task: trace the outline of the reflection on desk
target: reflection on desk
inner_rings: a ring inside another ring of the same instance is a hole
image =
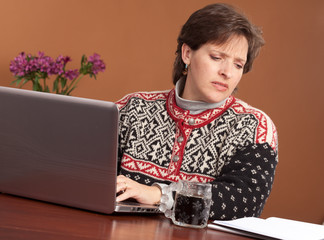
[[[0,239],[12,240],[29,239],[37,240],[52,239],[59,240],[63,239],[76,240],[90,239],[121,240],[139,239],[152,240],[171,240],[198,239],[207,240],[211,239],[242,240],[253,239],[245,237],[222,232],[206,228],[200,229],[185,228],[173,225],[170,220],[160,214],[154,215],[142,214],[133,215],[120,214],[106,215],[42,202],[13,196],[4,194],[0,194]]]

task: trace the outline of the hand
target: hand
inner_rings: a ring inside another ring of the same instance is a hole
[[[161,194],[161,192],[159,188],[155,186],[149,186],[142,184],[141,184],[122,175],[118,175],[120,176],[117,176],[117,181],[116,192],[121,194],[117,197],[116,201],[119,202],[125,200],[129,198],[133,198],[139,202],[139,203],[150,204],[156,204],[160,202]]]

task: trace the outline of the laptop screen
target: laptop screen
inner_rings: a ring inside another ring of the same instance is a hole
[[[4,87],[0,87],[0,181],[0,192],[8,193],[16,195],[84,209],[106,213],[114,212],[117,163],[118,109],[114,103],[103,101],[24,90]]]

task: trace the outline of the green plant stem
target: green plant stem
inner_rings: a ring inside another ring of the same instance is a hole
[[[46,92],[47,87],[46,84],[46,78],[43,78],[44,88],[42,89]]]
[[[65,91],[66,94],[69,95],[69,92],[73,90],[81,79],[83,78],[84,74],[81,74],[81,75],[73,80],[72,81],[70,85],[68,85]]]

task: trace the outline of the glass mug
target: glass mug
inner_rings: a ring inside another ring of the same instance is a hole
[[[167,217],[171,219],[174,224],[185,227],[202,228],[206,227],[208,222],[212,195],[211,189],[212,185],[208,183],[190,182],[188,181],[180,180],[176,183],[173,183],[168,186],[163,187],[162,191],[163,195],[161,200],[160,209],[165,215]],[[167,195],[168,193],[175,191],[175,197],[172,208],[168,207],[164,202],[167,202],[169,199]]]

